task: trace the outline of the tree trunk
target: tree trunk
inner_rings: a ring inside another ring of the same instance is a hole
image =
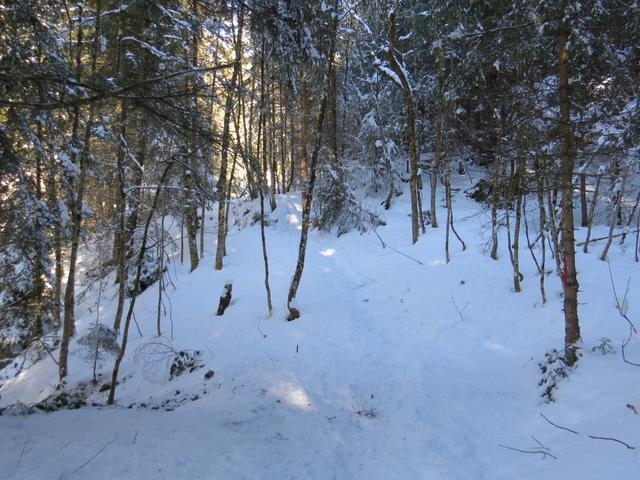
[[[621,204],[624,196],[627,177],[626,169],[622,173],[621,186],[619,190],[616,195],[616,199],[611,218],[607,242],[600,257],[600,261],[606,261],[609,249],[612,243],[613,236],[613,232],[618,221],[620,217]]]
[[[588,216],[587,212],[588,208],[587,205],[586,182],[586,176],[583,172],[580,175],[580,192],[581,214],[581,226],[583,227],[587,226],[588,222]]]
[[[300,169],[299,177],[301,189],[301,198],[302,208],[304,211],[307,200],[309,172],[308,146],[309,138],[308,125],[310,114],[310,108],[309,89],[307,80],[303,77],[301,80],[301,93],[300,97],[301,105],[301,127],[300,136],[301,150]]]
[[[59,221],[56,221],[53,227],[52,242],[55,257],[54,278],[53,309],[55,328],[60,328],[62,319],[61,312],[62,305],[61,300],[62,288],[63,266],[62,243],[62,228]],[[58,165],[54,156],[50,155],[50,162],[47,169],[48,173],[46,183],[46,188],[48,208],[59,220],[60,214],[58,200],[59,193],[56,178],[56,173],[58,169]]]
[[[601,180],[602,175],[599,173],[596,180],[596,184],[588,216],[587,223],[587,234],[584,242],[583,251],[584,253],[588,253],[588,249],[591,233],[592,227],[595,211]]]
[[[244,15],[244,8],[241,6],[238,18],[238,25],[235,49],[235,59],[233,71],[229,89],[226,100],[223,124],[221,161],[220,172],[217,187],[217,191],[219,203],[218,210],[218,225],[215,270],[221,270],[223,267],[223,257],[226,251],[226,222],[225,215],[226,211],[225,204],[227,196],[226,191],[228,160],[228,155],[230,140],[230,125],[233,103],[236,93],[236,86],[239,73],[241,67],[242,49],[242,42]]]
[[[118,149],[116,157],[117,165],[117,200],[118,224],[116,232],[114,236],[114,256],[117,263],[118,300],[116,313],[114,319],[113,327],[116,332],[119,331],[124,308],[128,278],[127,260],[125,250],[128,242],[127,233],[127,219],[126,196],[125,190],[126,186],[125,169],[124,165],[126,144],[125,146],[127,115],[127,105],[126,100],[120,100],[120,136],[118,144]]]
[[[434,159],[432,167],[430,182],[431,191],[430,196],[431,227],[438,228],[436,199],[437,191],[437,186],[440,167],[442,164],[442,134],[444,109],[443,105],[444,97],[443,86],[445,78],[444,63],[444,54],[442,48],[438,48],[437,56],[438,76],[438,81],[436,105],[435,133],[434,150]]]
[[[540,291],[543,304],[546,304],[545,278],[546,272],[545,273],[546,263],[546,250],[545,237],[546,215],[544,203],[544,173],[538,168],[538,164],[536,161],[537,181],[537,187],[538,189],[537,196],[539,211],[539,216],[541,248],[540,275]]]
[[[287,146],[286,138],[287,124],[285,112],[284,102],[283,85],[281,80],[279,83],[279,98],[280,102],[279,111],[280,137],[280,153],[281,193],[286,193],[287,189],[286,159],[287,158],[286,151],[286,144]]]
[[[87,121],[85,128],[84,137],[78,160],[78,179],[72,199],[70,212],[71,222],[70,249],[67,281],[64,298],[64,311],[63,332],[60,350],[59,369],[60,382],[66,377],[68,369],[68,358],[70,338],[75,334],[75,292],[76,270],[82,223],[82,212],[87,172],[87,165],[90,155],[90,147],[93,124],[97,106],[95,102],[90,104]],[[102,1],[98,0],[96,7],[96,19],[90,64],[89,77],[93,76],[95,72],[100,40],[100,22]],[[82,77],[82,67],[81,58],[83,38],[81,21],[82,17],[82,7],[79,3],[78,22],[76,72],[79,81]],[[79,112],[77,108],[74,129],[77,130]]]
[[[334,23],[329,52],[327,71],[324,79],[325,89],[320,108],[315,143],[311,158],[310,171],[307,198],[303,206],[301,233],[298,255],[295,272],[288,292],[287,305],[289,311],[288,320],[290,321],[299,318],[300,314],[299,310],[293,305],[302,275],[304,267],[309,226],[310,222],[310,213],[313,193],[316,177],[316,169],[319,152],[322,144],[322,136],[329,95],[330,95],[330,71],[333,65],[338,20],[337,13],[338,0],[334,0]]]
[[[112,405],[115,400],[115,394],[118,381],[119,369],[122,361],[124,357],[128,341],[128,334],[131,320],[133,316],[135,304],[140,290],[140,284],[145,252],[146,253],[149,228],[158,204],[159,199],[162,188],[171,167],[173,163],[169,163],[163,172],[155,192],[150,211],[146,220],[142,236],[140,249],[137,256],[136,271],[133,293],[131,300],[129,303],[123,331],[123,335],[121,345],[115,361],[107,404]]]
[[[580,329],[578,315],[578,285],[575,257],[574,223],[573,210],[573,172],[575,161],[575,154],[573,150],[573,135],[570,114],[569,55],[567,44],[569,36],[568,26],[561,19],[559,35],[559,62],[558,69],[559,91],[559,119],[560,149],[562,204],[562,213],[561,222],[563,265],[562,278],[564,297],[565,335],[565,356],[568,367],[574,365],[577,360],[577,344],[580,340]]]
[[[419,211],[421,182],[418,172],[418,165],[419,161],[416,141],[415,124],[415,116],[412,91],[409,81],[405,74],[404,68],[400,64],[395,56],[396,26],[396,13],[398,6],[397,1],[394,8],[389,14],[389,49],[382,52],[383,56],[388,62],[391,69],[398,78],[401,84],[407,111],[407,137],[409,153],[410,177],[411,207],[412,239],[412,243],[415,244],[419,237],[419,232],[421,220],[421,212]]]
[[[525,160],[522,156],[518,161],[516,173],[516,194],[515,217],[514,234],[512,246],[513,256],[513,279],[515,292],[521,292],[521,274],[519,270],[519,242],[523,201],[523,181],[525,165]]]
[[[269,118],[270,122],[269,135],[269,148],[270,170],[270,203],[271,211],[275,210],[277,205],[276,203],[277,183],[278,179],[277,170],[276,141],[275,122],[275,84],[273,76],[273,64],[270,68],[272,76],[271,80],[272,84],[269,94],[270,115]]]
[[[183,177],[183,181],[185,189],[185,206],[183,211],[184,221],[186,222],[188,243],[190,262],[190,272],[194,271],[198,266],[200,258],[197,247],[198,216],[197,213],[198,202],[194,191],[194,164],[199,160],[198,149],[198,142],[196,133],[198,113],[198,106],[197,97],[194,96],[190,101],[190,107],[192,114],[190,125],[191,130],[190,135],[190,147],[191,151],[188,160],[188,167],[184,173]],[[197,23],[192,30],[190,46],[190,62],[193,69],[197,68],[198,64],[199,26]],[[190,7],[194,18],[198,18],[198,5],[196,1],[192,0]],[[189,82],[191,89],[195,90],[197,86],[194,81],[190,79]]]
[[[197,246],[197,239],[198,223],[197,208],[193,192],[193,172],[189,169],[183,176],[183,183],[186,190],[185,199],[186,204],[183,210],[183,222],[186,226],[188,250],[189,250],[190,266],[190,272],[193,272],[198,266],[199,262],[199,258]]]
[[[499,228],[498,221],[498,209],[502,184],[501,179],[503,172],[503,167],[501,147],[501,131],[499,131],[497,137],[496,144],[496,148],[494,160],[494,173],[491,185],[492,185],[492,203],[491,208],[492,230],[492,242],[491,257],[494,261],[498,259],[498,251],[499,241],[498,232]]]

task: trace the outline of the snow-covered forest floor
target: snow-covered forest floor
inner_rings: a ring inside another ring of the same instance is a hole
[[[450,264],[444,262],[445,209],[440,207],[441,225],[410,246],[409,194],[394,199],[391,210],[380,213],[386,223],[373,234],[312,232],[297,303],[302,318],[287,323],[285,300],[298,248],[301,206],[299,194],[281,195],[267,231],[275,314],[267,318],[259,224],[230,230],[225,269],[213,271],[215,232],[207,226],[206,255],[199,268],[191,274],[175,255],[168,269],[173,285],[168,287],[163,332],[176,349],[200,350],[203,367],[168,380],[170,356],[159,360],[156,334],[157,287],[150,287],[138,299],[135,316],[143,337],[133,324],[115,407],[105,407],[107,392],[90,393],[87,407],[22,416],[14,406],[0,416],[0,477],[4,479],[430,479],[633,479],[640,473],[640,415],[640,369],[622,361],[620,343],[628,335],[628,326],[617,312],[607,263],[598,260],[603,242],[595,243],[589,254],[578,253],[583,349],[577,369],[559,383],[555,404],[543,401],[539,364],[550,349],[563,347],[564,328],[560,280],[554,272],[546,276],[548,304],[541,303],[536,269],[522,236],[523,293],[513,293],[511,266],[503,234],[498,263],[489,258],[490,213],[463,194],[472,184],[467,176],[455,176],[455,227],[469,247],[464,252],[452,236]],[[0,408],[19,402],[33,404],[56,392],[57,366],[49,356],[11,379],[12,365],[0,376]],[[633,259],[632,237],[621,247],[616,239],[608,256],[619,296],[630,280],[628,315],[637,320],[640,271]],[[78,305],[79,337],[96,319],[97,283]],[[76,354],[80,346],[73,342],[68,385],[91,381],[91,367]],[[101,298],[99,320],[110,325],[116,309],[116,289],[111,276]],[[224,316],[215,316],[219,294],[227,280],[233,281],[233,301]],[[635,339],[626,349],[627,357],[640,363],[640,347]],[[605,356],[596,348],[606,337],[615,351]],[[105,363],[98,388],[108,381],[112,360]],[[245,204],[233,210],[238,219],[243,213],[257,205]],[[592,238],[606,236],[607,227],[597,227]],[[587,435],[619,439],[634,449],[612,440],[594,439]],[[577,434],[552,426],[542,415]],[[84,251],[86,264],[92,251]]]

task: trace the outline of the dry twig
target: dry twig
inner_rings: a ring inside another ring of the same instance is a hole
[[[118,436],[114,436],[114,438],[102,447],[90,458],[84,463],[78,467],[72,473],[76,473],[87,465],[92,461],[103,451],[109,446],[113,443],[114,443]]]
[[[542,413],[539,414],[550,424],[555,427],[569,432],[578,435],[584,435],[590,439],[610,441],[618,443],[626,447],[627,449],[634,450],[637,448],[621,440],[611,437],[607,437],[599,436],[588,434],[581,434],[581,433],[566,427],[561,426],[553,422],[549,419]]]

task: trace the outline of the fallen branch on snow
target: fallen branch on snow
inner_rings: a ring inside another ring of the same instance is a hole
[[[90,458],[84,463],[78,467],[72,473],[76,473],[87,465],[92,461],[109,446],[113,443],[114,443],[118,436],[114,436],[114,437],[111,441],[107,443],[101,448]]]
[[[566,427],[561,426],[553,422],[549,419],[542,413],[540,411],[540,416],[545,419],[548,423],[557,428],[567,431],[576,435],[584,435],[591,439],[600,440],[610,441],[618,443],[626,447],[627,449],[634,450],[637,448],[621,440],[611,437],[605,437],[588,434],[581,434],[581,433]]]

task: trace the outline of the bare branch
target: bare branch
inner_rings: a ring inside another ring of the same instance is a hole
[[[374,232],[380,241],[383,249],[388,248],[393,251],[419,264],[420,265],[425,265],[421,261],[404,253],[385,243],[375,229],[374,228]]]
[[[109,446],[113,443],[114,443],[117,438],[117,434],[112,440],[107,443],[101,448],[90,458],[84,463],[78,467],[72,473],[76,473],[87,465],[92,461],[103,451]]]
[[[571,433],[578,435],[580,435],[580,433],[574,430],[559,425],[553,422],[547,418],[544,414],[540,412],[540,416],[542,417],[549,423],[553,426],[560,429],[565,430]]]
[[[566,427],[561,426],[553,422],[547,418],[544,414],[540,412],[540,416],[541,416],[549,423],[556,428],[564,430],[577,435],[584,435],[589,438],[597,440],[612,441],[620,444],[631,450],[635,450],[637,448],[621,440],[611,437],[607,437],[599,436],[588,434],[582,434],[576,431]]]
[[[557,457],[550,453],[544,450],[526,450],[513,447],[505,445],[499,444],[498,446],[506,449],[522,453],[539,454],[543,455],[543,457],[548,456],[556,460],[557,460]]]

